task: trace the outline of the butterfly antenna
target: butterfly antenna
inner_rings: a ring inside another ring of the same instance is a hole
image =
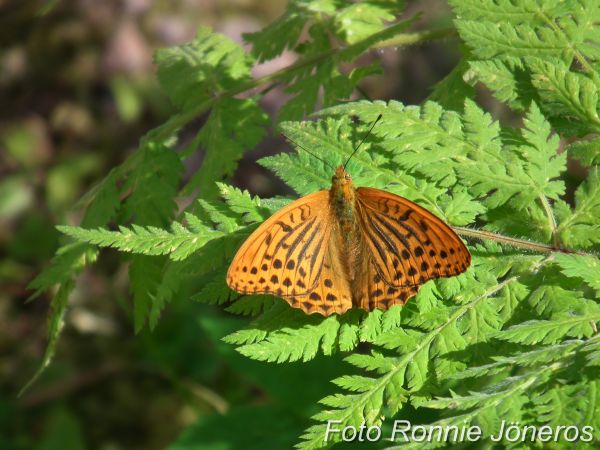
[[[356,147],[351,154],[344,165],[344,170],[345,170],[348,163],[364,142],[380,119],[382,118],[382,114],[379,114],[375,121],[373,123],[370,128],[361,141]]]
[[[297,147],[298,147],[305,151],[312,156],[317,159],[321,161],[331,168],[331,169],[335,170],[335,169],[329,162],[310,151],[287,136],[283,135],[284,138],[289,141]]]

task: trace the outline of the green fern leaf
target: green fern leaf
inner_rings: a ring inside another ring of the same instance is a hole
[[[149,143],[136,154],[136,166],[127,174],[122,191],[130,193],[123,203],[122,212],[126,220],[131,220],[138,225],[159,226],[166,226],[172,218],[177,207],[175,200],[182,171],[182,166],[178,156],[172,149],[159,144]]]
[[[597,138],[593,140],[576,141],[567,147],[567,151],[570,157],[577,159],[581,164],[588,167],[600,165],[600,142]]]
[[[80,242],[84,242],[102,247],[111,247],[125,252],[149,255],[167,255],[174,260],[181,260],[186,258],[211,240],[221,237],[223,233],[207,228],[193,232],[175,221],[169,230],[153,227],[143,227],[134,225],[130,228],[124,227],[119,227],[119,231],[110,231],[102,229],[91,230],[78,227],[60,226],[59,230]]]
[[[568,58],[571,48],[569,42],[554,33],[548,28],[542,27],[537,29],[529,25],[516,25],[506,22],[499,22],[464,20],[457,21],[457,27],[461,36],[469,45],[474,53],[480,58],[484,59],[493,58],[497,56],[522,57],[533,55],[546,58]]]
[[[531,76],[520,58],[507,57],[488,60],[469,61],[469,69],[465,74],[465,81],[471,85],[481,81],[492,91],[497,99],[502,102],[508,103],[510,107],[518,111],[523,111],[527,109],[532,99],[537,102],[540,101],[537,92],[533,86],[531,80]]]
[[[600,242],[600,219],[597,213],[600,207],[600,168],[594,166],[590,172],[588,177],[578,188],[575,194],[575,207],[572,211],[568,206],[564,205],[559,209],[557,209],[557,217],[559,222],[557,230],[562,242],[566,245],[575,247],[579,246],[584,247],[589,247]]]
[[[36,372],[19,392],[19,396],[23,394],[39,377],[50,363],[54,356],[59,337],[63,326],[64,317],[67,307],[69,297],[74,288],[74,283],[70,280],[61,283],[52,300],[47,331],[48,341],[45,352],[40,365]]]
[[[591,256],[560,254],[556,254],[555,259],[563,274],[569,277],[573,277],[581,279],[587,284],[595,290],[596,297],[600,299],[600,262],[598,258]]]
[[[190,110],[219,92],[238,86],[241,82],[250,80],[251,57],[245,53],[240,46],[228,38],[203,27],[199,29],[196,37],[192,42],[178,46],[165,49],[159,49],[155,54],[155,61],[158,66],[158,79],[163,89],[181,111]]]
[[[575,349],[580,347],[583,341],[577,340],[569,340],[558,344],[545,346],[531,351],[521,353],[513,356],[499,357],[491,357],[495,361],[489,364],[468,368],[463,371],[452,375],[451,378],[460,380],[491,375],[510,370],[515,366],[524,367],[528,367],[535,366],[539,364],[547,364],[575,355]]]
[[[600,131],[600,118],[598,114],[598,91],[600,83],[595,77],[591,77],[581,73],[570,71],[565,63],[558,61],[547,61],[534,59],[528,62],[528,66],[533,70],[532,84],[537,90],[541,98],[544,110],[549,117],[560,116],[560,120],[564,122],[563,128],[572,130],[581,135]]]
[[[558,136],[550,137],[550,127],[535,104],[532,104],[526,120],[526,127],[522,133],[522,139],[516,147],[508,147],[505,151],[509,164],[498,165],[496,161],[491,161],[486,157],[482,155],[482,159],[475,164],[467,164],[459,168],[462,178],[469,181],[471,185],[470,190],[477,196],[487,195],[486,204],[490,207],[494,208],[502,205],[510,200],[513,207],[524,208],[537,200],[544,202],[546,197],[557,198],[564,190],[564,182],[555,180],[565,168],[566,162],[565,156],[556,154],[558,146]]]
[[[198,143],[205,148],[205,156],[201,168],[195,173],[186,186],[183,192],[189,194],[198,188],[205,199],[211,199],[217,196],[218,192],[215,182],[232,175],[245,150],[254,148],[265,135],[265,127],[268,121],[268,117],[253,98],[239,99],[226,97],[214,103],[210,115],[198,135]]]
[[[591,336],[594,332],[596,322],[600,320],[600,313],[598,310],[594,312],[586,314],[577,314],[566,312],[553,315],[552,320],[537,320],[527,321],[509,328],[496,334],[498,338],[512,342],[525,344],[550,343],[554,343],[567,336],[579,338]]]
[[[600,401],[600,382],[597,380],[586,380],[578,384],[557,385],[538,396],[532,399],[536,407],[537,421],[540,423],[548,424],[555,427],[561,424],[569,423],[586,424],[596,430],[600,423],[597,414],[596,406]],[[593,432],[596,436],[598,432]]]
[[[378,2],[368,2],[354,3],[344,8],[337,11],[334,16],[334,26],[338,35],[342,36],[347,43],[354,44],[374,34],[386,29],[385,22],[389,22],[394,20],[398,9],[398,2],[389,0]]]
[[[250,33],[245,33],[243,36],[244,40],[252,45],[252,52],[260,62],[272,59],[280,55],[287,49],[291,49],[295,46],[306,23],[314,15],[304,2],[291,2],[285,13],[275,21],[262,29],[260,32]]]

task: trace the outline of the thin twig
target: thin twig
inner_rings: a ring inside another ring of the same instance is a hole
[[[462,236],[474,238],[482,240],[490,240],[514,247],[536,252],[545,253],[559,252],[564,253],[576,254],[584,256],[598,256],[596,255],[576,250],[562,248],[558,246],[550,245],[506,236],[491,232],[462,227],[452,227],[456,233]]]

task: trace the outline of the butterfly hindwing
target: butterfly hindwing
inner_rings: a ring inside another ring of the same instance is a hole
[[[457,275],[465,271],[471,263],[471,256],[462,241],[451,228],[430,212],[408,200],[388,192],[372,188],[357,188],[357,212],[363,233],[363,239],[370,252],[375,272],[372,277],[378,275],[387,286],[394,288],[418,287],[430,279]]]
[[[362,309],[369,311],[376,309],[386,310],[395,305],[400,304],[405,304],[408,299],[417,293],[419,286],[395,287],[391,286],[385,282],[376,267],[373,258],[369,257],[370,249],[364,249],[367,256],[360,260],[361,267],[359,280],[357,284],[359,288],[356,297],[356,306]]]
[[[351,288],[342,266],[342,260],[340,256],[338,236],[331,234],[329,243],[324,256],[323,263],[318,281],[311,291],[303,295],[297,295],[287,300],[292,306],[301,308],[305,313],[318,313],[327,316],[333,313],[342,314],[352,307],[352,299]]]

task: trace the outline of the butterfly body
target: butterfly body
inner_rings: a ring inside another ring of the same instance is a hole
[[[329,192],[334,231],[332,234],[341,236],[341,243],[337,246],[341,259],[344,263],[345,269],[345,275],[351,286],[351,292],[358,292],[355,286],[359,280],[358,274],[359,262],[361,260],[362,238],[360,227],[356,213],[356,190],[349,175],[341,165],[336,170],[332,180],[332,186]],[[355,303],[356,299],[352,299]]]
[[[288,205],[268,219],[242,244],[232,262],[227,275],[227,283],[233,289],[244,294],[270,293],[281,297],[291,305],[308,313],[340,314],[355,306],[365,310],[386,309],[396,304],[404,304],[428,279],[453,276],[465,271],[470,264],[471,256],[459,237],[444,223],[430,212],[410,201],[391,193],[374,188],[354,187],[350,176],[341,165],[335,170],[331,188],[305,196]]]

